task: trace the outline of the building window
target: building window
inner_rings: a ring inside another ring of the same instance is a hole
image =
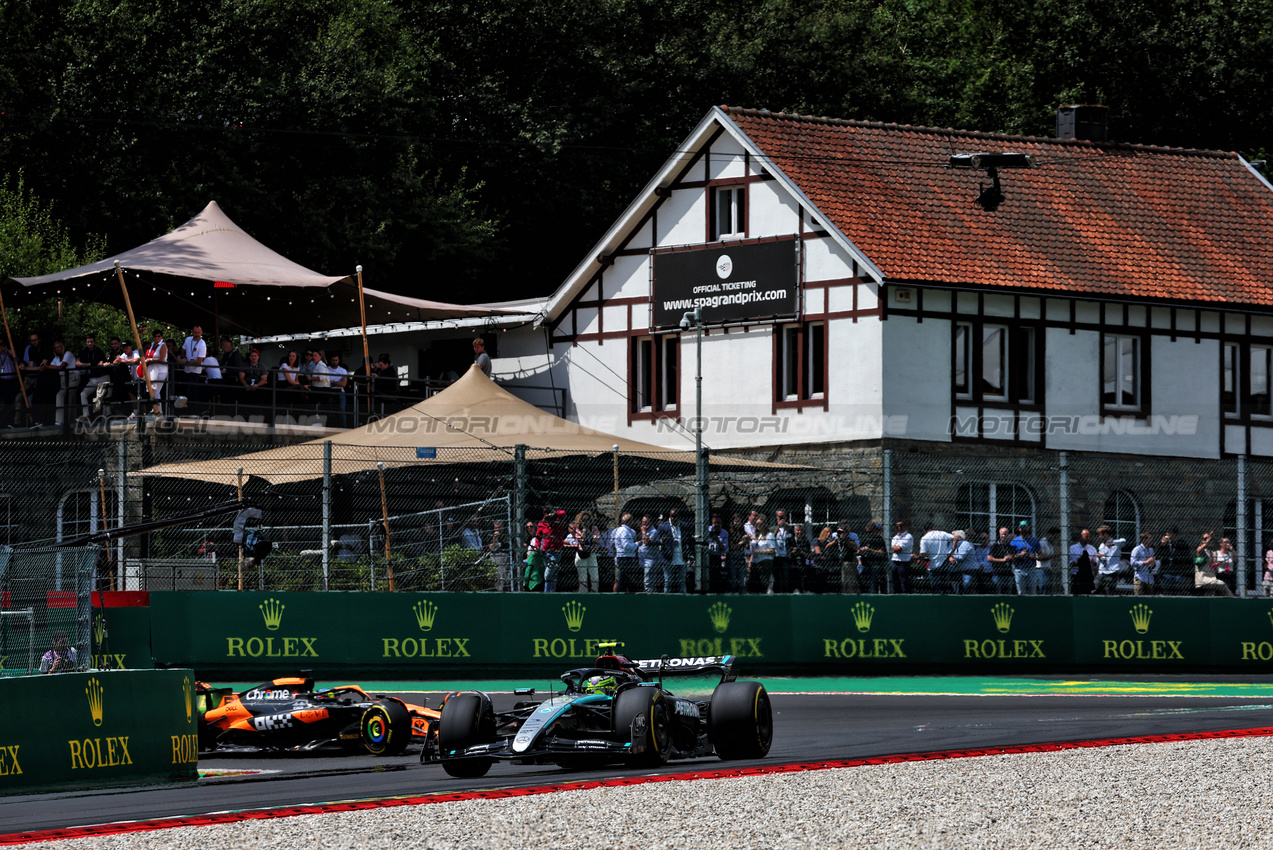
[[[1027,521],[1034,530],[1035,502],[1030,491],[1023,485],[1012,483],[988,482],[975,482],[960,486],[958,490],[955,521],[959,527],[977,532],[986,532],[992,541],[996,539],[999,527],[1008,527],[1014,536],[1021,521]]]
[[[966,322],[955,324],[952,383],[955,397],[960,399],[1029,404],[1036,403],[1037,370],[1039,362],[1035,328]],[[980,340],[980,345],[974,345],[973,340]]]
[[[1142,409],[1144,382],[1142,340],[1137,336],[1104,334],[1102,344],[1102,406],[1111,410],[1138,411]]]
[[[713,239],[718,240],[729,237],[741,237],[746,235],[746,188],[742,186],[717,187],[713,192]]]
[[[1222,369],[1221,400],[1222,410],[1227,417],[1264,417],[1273,416],[1273,396],[1270,385],[1273,375],[1273,346],[1262,344],[1241,344],[1229,342],[1222,345]]]
[[[676,335],[666,335],[658,337],[640,337],[632,340],[631,413],[650,413],[677,409],[679,384],[678,361],[680,338]]]
[[[1128,541],[1128,549],[1137,544],[1140,525],[1139,508],[1136,499],[1127,491],[1115,491],[1105,500],[1103,524],[1109,526],[1115,539],[1122,538]]]
[[[793,401],[823,399],[826,393],[826,326],[822,323],[784,325],[780,329],[778,359],[778,401]]]

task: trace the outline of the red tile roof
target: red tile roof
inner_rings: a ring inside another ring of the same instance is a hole
[[[724,107],[727,114],[800,189],[890,280],[1048,290],[1120,298],[1146,298],[1273,306],[1273,193],[1232,153],[1003,135],[810,117]],[[975,204],[979,184],[991,184],[983,171],[946,169],[950,154],[1011,151],[1036,155],[1039,168],[1000,171],[1005,201],[992,213]]]

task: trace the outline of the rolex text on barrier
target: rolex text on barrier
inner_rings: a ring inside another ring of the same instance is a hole
[[[27,706],[29,711],[9,711],[0,716],[0,793],[56,787],[86,787],[196,780],[198,750],[193,671],[186,669],[122,671],[110,670],[0,679],[0,698],[6,706]]]
[[[881,675],[925,669],[959,673],[1056,670],[1115,671],[1273,670],[1273,600],[1191,599],[1148,597],[1071,598],[998,596],[779,595],[735,596],[504,593],[222,592],[155,592],[150,595],[151,652],[157,666],[194,667],[205,681],[230,676],[253,679],[311,670],[317,676],[428,678],[437,675],[548,675],[591,663],[606,640],[622,640],[631,658],[734,656],[748,674],[843,673]]]

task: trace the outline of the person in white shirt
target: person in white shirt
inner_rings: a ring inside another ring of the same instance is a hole
[[[348,370],[344,367],[339,353],[332,353],[329,357],[328,367],[330,386],[335,394],[332,404],[333,410],[336,411],[335,425],[342,428],[347,427],[347,419],[346,414],[348,397],[346,391],[348,384]]]
[[[1069,550],[1069,558],[1072,595],[1089,595],[1093,589],[1093,572],[1099,558],[1099,554],[1091,542],[1091,537],[1089,529],[1083,529],[1079,532],[1078,539],[1071,546]]]
[[[55,340],[53,345],[54,349],[54,356],[50,359],[47,368],[58,373],[60,388],[55,395],[55,426],[62,426],[65,418],[68,393],[73,397],[74,390],[78,389],[80,373],[75,371],[75,357],[68,351],[61,340]]]
[[[896,521],[895,526],[896,534],[891,538],[892,566],[894,573],[894,592],[901,593],[909,593],[909,571],[914,549],[914,540],[905,521]]]
[[[946,592],[950,570],[949,559],[954,547],[954,537],[952,533],[936,528],[935,523],[931,521],[926,524],[926,530],[919,543],[919,553],[926,558],[931,586],[935,592]]]
[[[309,385],[314,388],[326,389],[330,387],[330,373],[324,358],[324,353],[320,350],[313,350],[311,354],[311,361],[309,370]]]
[[[1100,541],[1098,548],[1099,568],[1095,592],[1099,594],[1110,594],[1114,592],[1118,580],[1123,569],[1122,558],[1122,548],[1127,542],[1125,538],[1113,539],[1112,530],[1108,525],[1102,525],[1096,530]]]
[[[1152,546],[1152,535],[1148,532],[1143,532],[1140,536],[1138,545],[1132,550],[1130,558],[1134,576],[1134,595],[1139,596],[1152,594],[1155,575],[1157,571],[1157,564]]]

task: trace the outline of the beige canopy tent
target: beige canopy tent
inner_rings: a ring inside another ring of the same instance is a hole
[[[0,283],[0,302],[10,310],[53,297],[126,306],[115,266],[123,270],[133,306],[140,314],[184,327],[202,323],[206,331],[257,336],[355,326],[364,320],[360,311],[358,281],[351,275],[331,276],[312,271],[276,253],[247,234],[212,201],[199,214],[171,232],[131,250],[85,266],[39,277],[3,279]],[[417,299],[364,288],[365,322],[377,324],[494,315],[510,311]]]
[[[426,464],[471,463],[512,460],[516,446],[525,446],[527,460],[610,453],[617,446],[621,454],[651,454],[672,462],[695,463],[693,451],[676,451],[597,431],[548,413],[509,393],[474,366],[453,385],[418,404],[364,426],[306,442],[222,459],[164,464],[141,469],[133,475],[186,478],[232,485],[240,483],[238,471],[278,484],[324,478],[326,443],[331,445],[330,475],[354,474],[376,469],[379,463],[386,469]],[[793,469],[789,465],[715,456],[712,465],[735,467]]]

